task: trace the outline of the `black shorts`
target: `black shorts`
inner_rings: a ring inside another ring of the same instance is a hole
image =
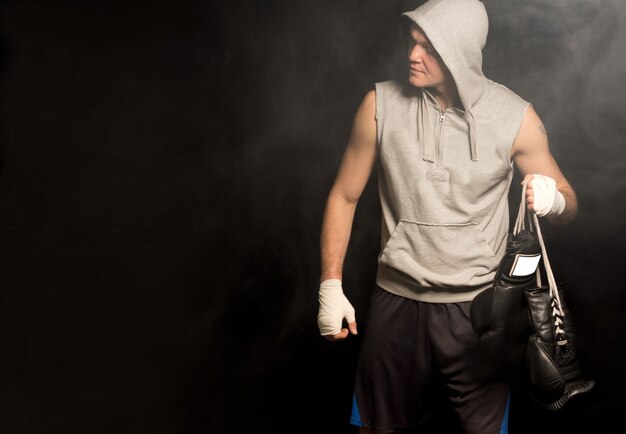
[[[479,350],[479,339],[472,329],[469,316],[470,303],[424,303],[397,296],[377,287],[372,295],[357,368],[353,411],[351,421],[355,425],[373,428],[378,433],[397,432],[424,424],[435,405],[447,405],[461,431],[468,434],[494,434],[507,433],[509,387],[506,378],[490,376],[489,361]],[[437,396],[443,398],[439,403]]]

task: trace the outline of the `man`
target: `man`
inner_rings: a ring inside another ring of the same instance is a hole
[[[482,50],[486,41],[488,22],[483,4],[477,0],[430,0],[415,10],[404,14],[410,21],[410,45],[408,53],[408,83],[382,82],[366,95],[355,116],[350,138],[326,205],[321,238],[320,333],[331,341],[340,341],[357,332],[354,310],[342,291],[342,268],[357,203],[376,162],[383,219],[377,283],[378,287],[372,295],[368,319],[368,329],[364,337],[356,375],[353,420],[363,433],[391,433],[422,424],[427,416],[425,408],[429,383],[440,377],[463,432],[477,434],[507,432],[508,386],[505,381],[485,377],[477,367],[478,338],[471,329],[468,310],[472,298],[492,284],[495,271],[504,253],[509,226],[508,194],[513,174],[513,161],[528,182],[527,199],[529,209],[559,225],[571,221],[577,213],[576,195],[549,152],[547,135],[540,119],[529,104],[508,89],[485,78],[482,72]]]

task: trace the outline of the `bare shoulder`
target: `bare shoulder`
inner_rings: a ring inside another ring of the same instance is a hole
[[[364,97],[358,109],[354,119],[349,145],[357,148],[368,147],[375,147],[376,143],[376,94],[374,90],[370,90]]]
[[[512,151],[513,156],[524,154],[542,149],[547,150],[548,146],[548,135],[544,125],[539,116],[531,105],[526,111],[520,127],[519,131],[513,144]]]
[[[565,188],[570,188],[556,161],[550,151],[548,141],[548,136],[544,126],[539,116],[531,106],[527,110],[527,111],[517,136],[514,142],[512,151],[515,162],[522,175],[535,174],[539,174],[551,177],[556,181],[559,191]]]
[[[522,124],[522,128],[529,129],[537,130],[546,137],[547,135],[546,131],[540,118],[536,111],[534,109],[532,105],[528,107],[528,108],[525,114]]]
[[[373,89],[366,93],[363,99],[359,108],[359,112],[363,111],[364,112],[369,115],[375,115],[376,103],[376,91]]]
[[[364,97],[355,116],[350,136],[333,189],[334,194],[338,195],[348,202],[356,203],[367,183],[377,156],[377,128],[375,116],[375,93],[371,90]]]

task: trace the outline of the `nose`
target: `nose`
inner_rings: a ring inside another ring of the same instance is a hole
[[[425,53],[425,49],[416,43],[409,51],[409,61],[412,63],[423,63],[423,56]]]

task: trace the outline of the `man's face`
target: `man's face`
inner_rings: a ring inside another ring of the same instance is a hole
[[[434,48],[422,30],[416,24],[412,24],[410,31],[410,39],[408,56],[409,66],[409,83],[416,87],[432,87],[441,90],[442,87],[447,85],[448,81],[452,79],[451,74]]]

